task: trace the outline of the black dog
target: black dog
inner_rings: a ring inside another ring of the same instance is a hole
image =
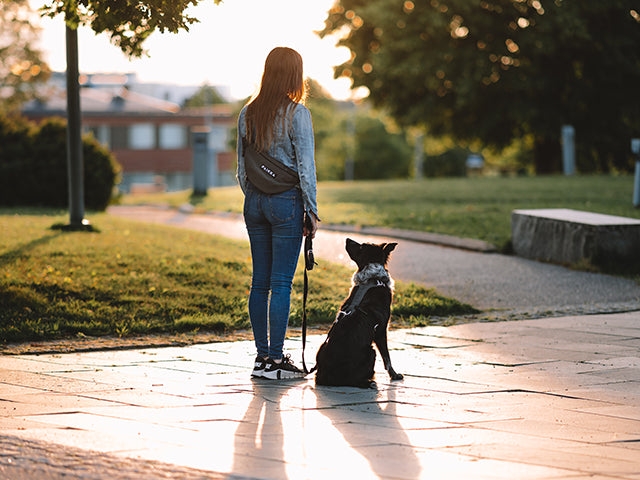
[[[352,279],[352,287],[348,297],[343,304],[324,342],[319,349],[316,358],[316,385],[353,386],[364,388],[375,388],[374,376],[375,352],[372,346],[374,341],[383,359],[385,368],[392,380],[399,380],[404,377],[392,368],[387,342],[387,328],[390,315],[393,287],[393,281],[386,268],[389,255],[396,247],[397,243],[375,244],[360,244],[350,239],[346,239],[346,249],[351,259],[357,264],[358,268]]]

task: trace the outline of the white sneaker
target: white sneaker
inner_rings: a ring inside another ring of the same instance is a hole
[[[254,361],[254,366],[253,370],[251,374],[252,377],[264,377],[265,368],[266,368],[268,364],[268,360],[263,358],[257,355]]]
[[[290,355],[286,355],[279,364],[272,360],[269,360],[263,374],[263,377],[274,380],[289,379],[297,379],[305,377],[305,373],[297,367],[291,362]]]

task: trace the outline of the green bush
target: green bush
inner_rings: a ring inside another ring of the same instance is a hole
[[[463,177],[467,175],[466,166],[466,161],[469,154],[468,150],[460,148],[454,148],[439,155],[425,156],[424,169],[424,173],[426,177]]]
[[[31,125],[23,119],[19,118],[11,118],[0,115],[0,205],[7,205],[12,196],[12,192],[15,188],[16,180],[23,176],[24,166],[20,160],[30,156],[30,151],[32,144],[30,139],[31,135]],[[34,188],[31,183],[24,188]],[[25,178],[25,183],[29,180]]]
[[[46,119],[38,126],[28,123],[23,119],[0,116],[0,205],[11,206],[30,206],[67,207],[68,201],[67,153],[66,144],[66,122],[58,118]],[[84,179],[85,207],[92,210],[104,210],[109,203],[115,186],[119,179],[120,168],[112,154],[98,143],[92,136],[84,136],[83,141]]]
[[[354,175],[356,179],[383,179],[408,178],[412,159],[412,151],[402,134],[389,132],[381,119],[365,116],[357,118],[356,129],[356,137],[357,143],[354,156]]]
[[[321,109],[316,106],[313,110],[316,142],[316,158],[317,176],[320,181],[331,180],[341,180],[345,178],[345,163],[350,152],[353,154],[355,180],[408,178],[412,163],[412,150],[403,134],[389,131],[383,120],[374,116],[367,111],[358,114],[356,118],[352,118],[353,113],[334,114],[330,111]],[[355,120],[355,136],[349,133],[354,127]]]

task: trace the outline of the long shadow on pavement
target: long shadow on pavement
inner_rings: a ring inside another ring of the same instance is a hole
[[[361,390],[353,388],[316,387],[315,392],[319,412],[328,418],[352,448],[365,458],[374,473],[382,479],[396,476],[408,479],[421,479],[422,468],[414,449],[396,413],[396,388],[390,387],[383,393],[376,390]],[[401,465],[401,475],[394,471],[394,465]],[[384,438],[378,437],[380,430],[385,433]],[[367,427],[375,425],[375,429]]]

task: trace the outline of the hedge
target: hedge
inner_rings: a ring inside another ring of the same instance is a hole
[[[38,206],[63,208],[68,206],[68,187],[66,133],[66,122],[59,118],[50,118],[37,125],[18,117],[0,116],[0,206]],[[119,180],[120,167],[111,153],[90,135],[85,135],[83,139],[84,181],[85,205],[87,209],[99,211],[105,210],[111,199],[115,186]]]

